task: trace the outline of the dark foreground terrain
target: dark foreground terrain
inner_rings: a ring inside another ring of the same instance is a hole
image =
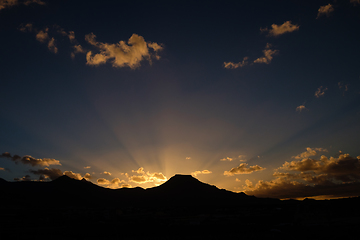
[[[359,197],[345,199],[316,201],[312,200],[297,201],[293,200],[281,201],[277,199],[264,199],[219,189],[215,187],[201,182],[191,176],[183,175],[175,175],[162,185],[147,190],[140,188],[111,190],[100,187],[85,180],[76,180],[63,176],[51,182],[8,182],[1,179],[0,188],[1,192],[0,203],[0,226],[2,239],[158,239],[256,239],[274,237],[280,239],[359,239],[360,218]]]

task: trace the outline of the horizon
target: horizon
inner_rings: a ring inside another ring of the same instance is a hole
[[[64,175],[77,179],[83,178],[97,185],[108,188],[136,187],[149,188],[160,185],[177,173],[192,176],[199,180],[233,192],[241,192],[259,197],[302,199],[308,197],[319,199],[360,196],[360,58],[360,46],[358,42],[360,30],[360,0],[268,1],[207,1],[189,2],[147,1],[119,3],[108,0],[102,2],[81,0],[71,4],[66,1],[30,0],[0,1],[0,20],[3,24],[0,28],[0,71],[0,177],[8,181],[50,181]]]

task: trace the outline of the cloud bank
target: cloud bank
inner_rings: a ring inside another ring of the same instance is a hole
[[[270,181],[260,181],[254,185],[250,181],[246,180],[245,193],[248,194],[260,197],[269,197],[285,199],[286,198],[294,198],[317,197],[322,196],[331,198],[338,197],[343,197],[358,196],[360,193],[360,156],[355,158],[347,154],[341,154],[337,157],[327,157],[323,155],[318,159],[306,157],[301,160],[296,160],[284,163],[279,169],[281,172],[274,172],[275,179]]]

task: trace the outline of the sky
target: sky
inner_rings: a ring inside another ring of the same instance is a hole
[[[360,185],[360,0],[324,1],[320,0],[230,1],[135,1],[0,0],[0,177],[8,181],[50,181],[64,174],[77,179],[83,178],[107,188],[136,187],[148,188],[160,185],[175,174],[190,174],[202,181],[228,190],[263,197],[274,197],[283,199],[312,197],[318,199],[359,196]]]

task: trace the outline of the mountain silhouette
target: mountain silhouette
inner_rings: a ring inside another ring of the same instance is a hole
[[[24,202],[35,204],[47,204],[42,199],[51,198],[52,202],[49,204],[60,204],[64,206],[78,206],[82,205],[95,207],[100,206],[105,202],[109,205],[123,204],[129,206],[134,206],[138,205],[143,206],[175,206],[206,205],[206,206],[223,204],[232,205],[238,204],[242,202],[258,201],[258,198],[241,193],[236,193],[222,189],[216,187],[202,182],[190,175],[184,175],[176,174],[163,184],[152,188],[144,189],[139,187],[133,188],[109,189],[96,185],[85,179],[77,180],[64,175],[50,182],[36,182],[32,181],[22,182],[8,182],[4,180],[0,180],[2,191],[7,196],[2,199],[9,203],[14,204],[21,204],[24,199],[29,199]]]

